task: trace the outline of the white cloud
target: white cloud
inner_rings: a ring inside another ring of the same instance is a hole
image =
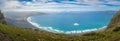
[[[106,4],[109,4],[120,5],[120,1],[110,1]]]
[[[85,3],[93,5],[100,5],[104,3],[105,2],[103,2],[96,0],[97,1],[94,0],[92,1],[86,1]]]
[[[55,0],[31,0],[35,3],[37,2],[41,3],[45,3],[50,1],[50,2]]]
[[[84,4],[93,5],[91,6],[95,6],[98,5],[96,6],[100,5],[107,4],[120,5],[120,1],[114,0],[101,0],[103,1],[97,0],[75,0],[78,2]]]
[[[86,4],[94,6],[99,5],[105,4],[104,3],[104,2],[97,0],[75,0],[78,2],[82,4]]]
[[[26,2],[28,1],[21,2],[14,0],[2,0],[3,2],[2,8],[3,7],[7,9],[8,11],[8,9],[12,10],[10,9],[17,11],[15,10],[22,11],[67,11],[65,10],[69,11],[73,10],[71,11],[78,11],[76,10],[83,11],[89,11],[102,10],[116,10],[117,8],[117,11],[120,7],[114,7],[116,6],[112,7],[111,7],[103,4],[113,4],[120,5],[120,1],[112,1],[114,0],[105,3],[105,2],[97,0],[75,0],[78,2],[72,2],[67,0],[65,1],[61,1],[62,3],[53,2],[49,2],[47,1],[54,1],[52,0],[33,0],[33,2]],[[79,5],[74,5],[77,4],[86,4],[89,6]],[[73,4],[68,4],[70,3],[75,3]],[[48,3],[44,3],[42,2],[46,2]]]
[[[0,8],[3,9],[16,8],[18,6],[22,5],[19,1],[15,0],[0,0],[1,3]]]
[[[12,8],[16,8],[16,7],[21,5],[21,3],[17,1],[8,1],[10,2],[6,2],[5,1],[4,6],[5,9]]]

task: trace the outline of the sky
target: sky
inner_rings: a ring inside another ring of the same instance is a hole
[[[120,0],[0,0],[0,9],[8,11],[12,11],[10,10],[15,11],[51,11],[49,12],[54,11],[56,12],[57,11],[94,11],[101,10],[99,11],[110,10],[120,10]]]

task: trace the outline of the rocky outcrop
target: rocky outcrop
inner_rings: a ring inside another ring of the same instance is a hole
[[[120,27],[120,11],[118,11],[113,17],[110,22],[108,26],[108,28],[116,27]]]
[[[5,24],[6,24],[3,13],[2,13],[0,9],[0,23]]]

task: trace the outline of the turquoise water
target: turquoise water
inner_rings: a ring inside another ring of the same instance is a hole
[[[33,16],[29,17],[28,21],[35,26],[39,28],[47,31],[53,32],[57,33],[55,32],[60,33],[77,33],[81,32],[90,31],[102,28],[102,27],[107,26],[107,25],[112,17],[115,13],[116,12],[110,11],[96,11],[94,12],[62,12],[60,13],[46,14]]]

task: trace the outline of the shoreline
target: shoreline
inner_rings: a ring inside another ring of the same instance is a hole
[[[5,19],[7,23],[7,25],[15,26],[24,28],[37,29],[36,27],[31,24],[26,20],[27,18],[28,17],[37,15],[41,15],[43,13],[36,14],[38,13],[25,13],[25,15],[23,11],[23,13],[19,12],[19,13],[21,14],[17,14],[18,12],[13,12],[11,13],[4,13]]]
[[[54,29],[51,27],[46,27],[40,26],[40,25],[36,23],[31,21],[31,17],[28,17],[27,20],[30,24],[41,30],[42,30],[53,33],[68,34],[74,34],[72,35],[76,34],[74,35],[79,34],[81,34],[86,33],[99,31],[104,29],[108,26],[103,26],[103,27],[96,29],[98,28],[91,29],[81,30],[69,31],[65,32],[60,30]]]
[[[23,27],[23,28],[33,29],[34,30],[35,29],[41,30],[46,32],[51,32],[51,33],[54,33],[54,31],[52,32],[51,31],[48,31],[35,26],[36,26],[29,22],[27,19],[28,19],[28,17],[31,17],[31,16],[41,15],[42,13],[38,13],[38,14],[36,13],[35,15],[34,13],[31,14],[31,13],[28,13],[28,14],[20,14],[20,15],[16,15],[17,17],[15,17],[15,19],[8,18],[6,19],[8,21],[8,23],[11,23],[11,24],[8,24],[8,25],[17,26],[17,27]],[[77,35],[77,34],[84,34],[85,33],[93,32],[93,31],[95,32],[101,30],[105,29],[105,27],[104,28],[103,27],[99,29],[92,29],[92,31],[91,31],[91,29],[86,30],[82,31],[81,30],[76,32],[76,31],[71,31],[66,33],[68,33],[68,35]],[[60,31],[64,33],[59,33],[57,32],[58,34],[67,34],[62,31]],[[13,22],[12,24],[11,22]],[[52,28],[49,28],[52,29]],[[44,13],[43,14],[44,14]],[[14,21],[15,21],[15,22]],[[53,29],[54,30],[54,29]],[[58,31],[58,30],[57,30]],[[56,33],[56,32],[55,33]],[[71,33],[72,32],[72,33]]]

